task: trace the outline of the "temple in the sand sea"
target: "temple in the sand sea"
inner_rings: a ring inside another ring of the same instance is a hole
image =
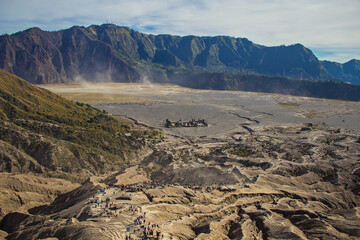
[[[181,121],[183,120],[175,121],[171,121],[167,119],[166,118],[165,126],[169,128],[174,127],[207,127],[208,125],[208,123],[204,120],[206,119],[199,119],[197,120],[193,119],[190,121]]]

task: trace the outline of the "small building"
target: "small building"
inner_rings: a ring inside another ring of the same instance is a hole
[[[199,119],[197,120],[193,119],[190,121],[183,121],[181,120],[174,122],[167,119],[166,120],[165,125],[167,128],[178,127],[207,127],[208,125],[208,123],[204,120],[206,119]]]

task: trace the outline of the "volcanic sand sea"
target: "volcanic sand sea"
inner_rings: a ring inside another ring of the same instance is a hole
[[[127,83],[85,83],[87,84],[39,85],[70,99],[91,104],[101,110],[105,110],[111,114],[124,116],[134,119],[149,126],[164,129],[166,133],[183,136],[222,136],[238,131],[240,125],[249,124],[253,126],[264,126],[281,125],[312,122],[310,123],[323,122],[331,126],[345,128],[353,130],[360,130],[360,102],[323,99],[285,95],[236,91],[197,90],[171,85]],[[206,128],[174,128],[168,129],[163,126],[166,119],[173,121],[181,120],[186,121],[193,119],[205,119],[210,125]]]

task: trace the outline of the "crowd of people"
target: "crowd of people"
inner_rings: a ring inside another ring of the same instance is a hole
[[[136,225],[139,225],[138,228],[134,228],[133,233],[131,233],[131,228],[127,228],[126,240],[153,240],[159,240],[164,238],[159,229],[159,225],[155,224],[147,224],[146,226],[146,222],[143,216],[136,218]]]
[[[93,208],[97,208],[101,210],[100,216],[112,216],[116,217],[122,213],[126,213],[130,215],[134,215],[138,214],[133,223],[126,227],[126,240],[158,240],[163,239],[163,235],[161,234],[160,229],[158,224],[153,224],[147,223],[146,218],[146,213],[142,213],[142,209],[141,206],[125,204],[117,204],[112,201],[116,200],[116,193],[121,192],[130,192],[141,191],[145,189],[154,188],[158,186],[154,184],[138,184],[136,185],[106,186],[105,188],[99,188],[96,194],[89,201]]]
[[[233,189],[227,189],[227,187],[217,186],[189,185],[172,184],[164,185],[158,183],[152,182],[151,183],[131,184],[127,185],[107,186],[104,188],[99,188],[97,194],[94,195],[93,199],[90,199],[90,202],[94,208],[100,208],[102,211],[99,216],[112,216],[116,217],[123,213],[131,215],[137,215],[132,224],[129,224],[126,228],[126,240],[159,240],[164,238],[163,234],[161,234],[159,224],[152,224],[146,221],[146,213],[142,211],[141,206],[127,204],[126,202],[121,204],[115,202],[118,200],[131,200],[130,193],[133,192],[143,191],[149,189],[169,187],[180,186],[195,191],[208,192],[216,189],[220,191],[230,191]],[[115,195],[120,192],[126,195]]]
[[[168,184],[163,184],[155,182],[144,182],[146,183],[141,183],[125,185],[118,185],[120,186],[115,185],[114,187],[121,190],[121,191],[130,192],[135,192],[142,191],[148,189],[171,187],[179,186],[196,191],[207,191],[216,190],[214,189],[221,191],[229,191],[228,185],[227,187],[226,184],[207,185],[199,184],[200,185],[192,184],[182,184],[178,183]],[[233,192],[234,189],[229,190]]]

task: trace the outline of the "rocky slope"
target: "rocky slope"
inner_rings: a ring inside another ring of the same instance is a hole
[[[358,157],[360,146],[358,133],[342,129],[335,129],[322,124],[306,124],[266,127],[250,124],[251,132],[238,133],[229,138],[210,138],[202,137],[184,138],[168,137],[164,142],[157,144],[154,151],[139,161],[139,165],[105,179],[102,184],[94,181],[88,181],[82,186],[58,198],[50,205],[30,210],[30,214],[18,213],[8,214],[0,223],[0,228],[8,232],[7,239],[35,239],[53,237],[60,239],[125,239],[126,235],[139,238],[143,236],[144,225],[148,229],[147,236],[156,236],[158,231],[161,239],[335,239],[358,239],[360,235],[359,212],[360,199],[358,183],[360,179]],[[138,181],[129,182],[125,187],[123,180],[137,174]],[[113,186],[102,193],[104,182]],[[106,207],[106,198],[110,198],[110,206]],[[136,224],[137,219],[146,223]]]
[[[137,71],[136,71],[114,53],[112,48],[106,44],[87,35],[83,28],[74,27],[70,29],[58,32],[46,32],[37,28],[33,28],[17,34],[1,36],[0,52],[0,68],[8,71],[32,83],[54,83],[74,81],[77,78],[84,78],[89,81],[100,78],[110,78],[115,75],[117,81],[131,81],[140,77]]]
[[[79,187],[79,184],[62,179],[52,178],[46,178],[30,174],[14,174],[1,172],[0,175],[0,203],[1,207],[0,218],[2,218],[11,211],[16,211],[24,213],[27,213],[27,210],[35,207],[51,203],[60,195]]]
[[[0,145],[1,199],[1,210],[0,217],[12,210],[27,209],[36,205],[48,203],[61,193],[71,190],[75,184],[63,180],[64,187],[57,188],[58,180],[49,178],[49,180],[41,179],[36,176],[63,178],[75,182],[82,182],[90,176],[102,174],[106,172],[122,169],[131,163],[135,157],[140,155],[162,135],[159,131],[138,127],[120,118],[114,118],[107,114],[86,104],[70,101],[47,90],[34,86],[19,78],[0,69]],[[30,172],[36,175],[27,175],[19,180],[16,174],[29,174]],[[48,184],[41,184],[47,180]]]
[[[322,80],[343,79],[344,74],[339,73],[336,68],[325,68],[311,51],[300,44],[288,46],[267,47],[256,44],[244,38],[236,38],[224,36],[206,37],[188,36],[184,37],[167,35],[148,35],[130,29],[109,24],[99,26],[93,25],[87,28],[75,26],[69,29],[53,32],[48,32],[35,28],[30,29],[10,35],[0,36],[0,68],[4,69],[19,76],[32,83],[58,83],[84,79],[88,81],[111,81],[124,82],[139,81],[141,77],[159,75],[165,78],[168,70],[182,71],[182,70],[238,73],[245,74],[257,74],[273,76],[280,76],[295,79],[311,79]],[[349,70],[346,77],[349,81],[358,78],[358,73]]]
[[[44,173],[57,172],[63,174],[70,173],[95,174],[103,172],[115,166],[123,164],[137,154],[140,149],[146,148],[148,140],[158,138],[160,133],[155,130],[149,130],[133,127],[120,119],[116,119],[101,111],[83,103],[69,101],[47,90],[34,86],[13,75],[1,70],[0,75],[0,135],[1,159],[0,166],[2,171],[17,173],[24,173],[31,172]]]
[[[126,111],[118,114],[129,114],[137,108],[142,117],[134,121],[154,120],[146,123],[159,127],[167,116],[186,118],[200,116],[206,109],[209,126],[205,128],[164,128],[167,134],[163,140],[153,144],[141,155],[126,164],[115,162],[118,167],[96,179],[92,177],[77,188],[61,180],[35,177],[30,174],[15,176],[4,174],[3,193],[11,192],[8,199],[0,199],[7,207],[0,224],[1,236],[12,239],[124,239],[129,235],[140,239],[145,234],[156,239],[158,235],[163,239],[351,239],[358,239],[360,235],[359,214],[360,199],[359,194],[360,167],[359,163],[360,137],[357,121],[360,103],[263,94],[259,102],[259,94],[219,91],[201,91],[168,86],[164,87],[144,85],[110,84],[109,88],[122,97],[122,103],[97,104],[113,114],[120,109]],[[13,169],[29,168],[25,161],[31,154],[25,154],[4,138],[3,148],[7,149],[12,159],[18,159],[19,163]],[[10,106],[20,106],[20,102],[25,104],[23,90],[32,85],[15,78],[25,85],[17,90],[16,101],[8,102]],[[42,107],[35,112],[29,111],[22,117],[36,116],[41,120]],[[63,175],[74,176],[78,171],[57,171]],[[8,111],[3,110],[4,121],[11,122]],[[124,94],[137,91],[138,93],[124,101]],[[99,97],[90,86],[85,93]],[[39,163],[41,168],[47,176],[53,173]],[[12,81],[11,86],[3,87],[6,91],[19,85]],[[104,91],[104,86],[96,84],[96,91]],[[67,185],[71,191],[61,194]],[[52,102],[52,111],[59,107]],[[38,93],[39,89],[33,89],[32,93]],[[71,102],[65,101],[72,110]],[[46,97],[47,91],[43,91],[42,96]],[[67,119],[71,120],[73,115],[69,114]],[[337,122],[330,121],[333,116]],[[332,123],[332,127],[323,122]],[[65,100],[58,98],[58,103]]]

